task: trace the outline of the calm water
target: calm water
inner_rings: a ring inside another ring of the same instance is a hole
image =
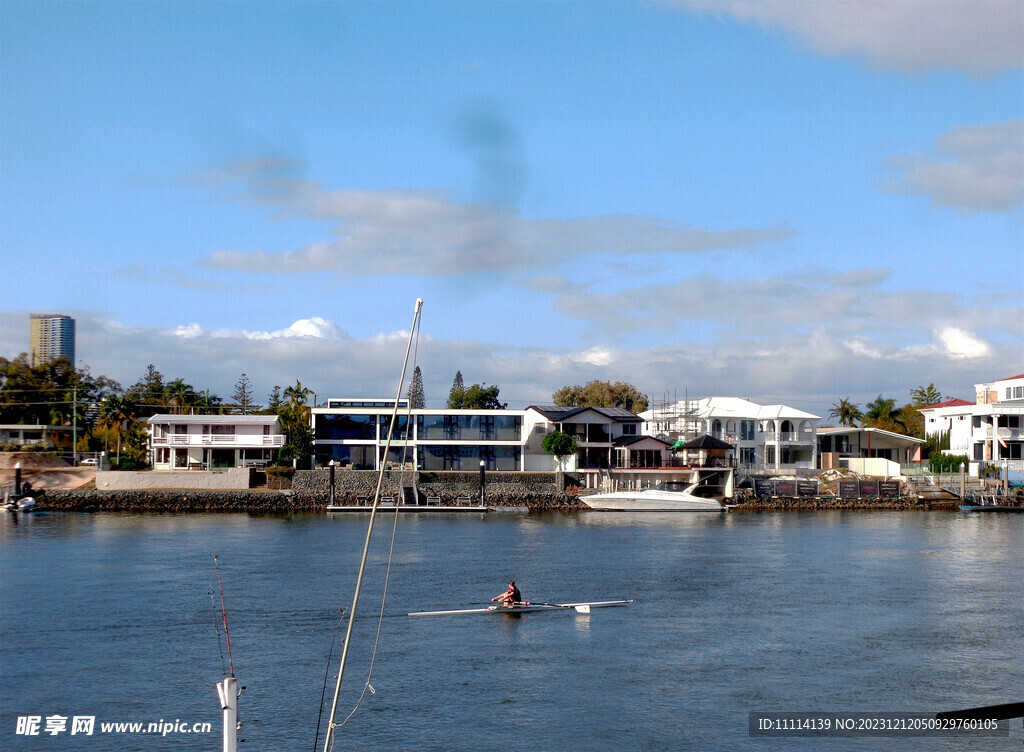
[[[528,750],[1022,749],[1020,721],[1012,721],[1010,739],[749,739],[746,714],[751,711],[936,711],[1024,700],[1024,516],[945,513],[837,513],[642,515],[587,513],[576,514],[401,517],[371,693],[341,732],[337,749]],[[0,749],[163,750],[219,749],[220,715],[213,685],[223,674],[210,591],[217,581],[211,554],[220,555],[236,674],[246,689],[240,701],[245,751],[312,750],[328,654],[341,607],[349,606],[367,517],[51,514],[0,520],[0,671]],[[339,717],[347,715],[363,685],[376,630],[392,517],[379,517]],[[119,734],[18,736],[17,716],[94,715],[97,721],[211,721],[213,733],[165,737]],[[501,592],[512,576],[530,601],[632,599],[635,604],[582,616],[570,612],[409,619],[408,611],[471,607]]]

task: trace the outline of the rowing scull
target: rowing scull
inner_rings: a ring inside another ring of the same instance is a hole
[[[605,607],[622,606],[630,604],[633,600],[618,600],[614,601],[570,603],[566,604],[528,603],[512,606],[491,606],[484,608],[438,611],[414,612],[407,616],[441,616],[483,614],[512,614],[542,611],[554,611],[572,609],[579,613],[589,613],[590,609]]]

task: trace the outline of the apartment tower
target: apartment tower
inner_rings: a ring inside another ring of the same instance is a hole
[[[34,367],[64,356],[73,367],[75,363],[75,319],[65,315],[39,314],[32,313],[30,317],[30,364]]]

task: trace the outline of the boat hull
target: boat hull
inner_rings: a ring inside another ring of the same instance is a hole
[[[581,497],[581,501],[591,509],[597,511],[624,511],[635,512],[640,511],[663,512],[706,512],[721,513],[729,508],[716,498],[703,498],[682,492],[669,492],[653,490],[635,492],[619,492]]]
[[[408,616],[439,616],[489,614],[517,614],[544,611],[578,610],[582,607],[593,608],[611,607],[628,605],[632,600],[617,600],[619,601],[588,602],[561,604],[538,604],[530,603],[513,606],[492,606],[484,608],[440,611],[419,612],[409,613]]]

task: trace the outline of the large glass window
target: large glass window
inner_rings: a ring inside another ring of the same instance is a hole
[[[480,461],[484,461],[486,470],[507,471],[519,470],[520,458],[520,451],[518,447],[444,446],[426,446],[419,449],[420,470],[452,470],[471,471],[479,469]]]
[[[336,465],[346,469],[361,470],[371,470],[376,468],[374,463],[375,445],[316,445],[316,462],[318,466],[327,466],[331,460],[335,461]]]
[[[315,418],[315,439],[320,440],[375,440],[377,436],[376,431],[376,416],[370,415],[318,414]]]
[[[408,416],[401,414],[396,416],[394,429],[392,435],[392,440],[405,440],[408,423]],[[388,415],[379,416],[381,429],[380,432],[380,440],[385,441],[387,437],[389,423],[391,422],[392,416]],[[411,440],[412,436],[407,437]]]

